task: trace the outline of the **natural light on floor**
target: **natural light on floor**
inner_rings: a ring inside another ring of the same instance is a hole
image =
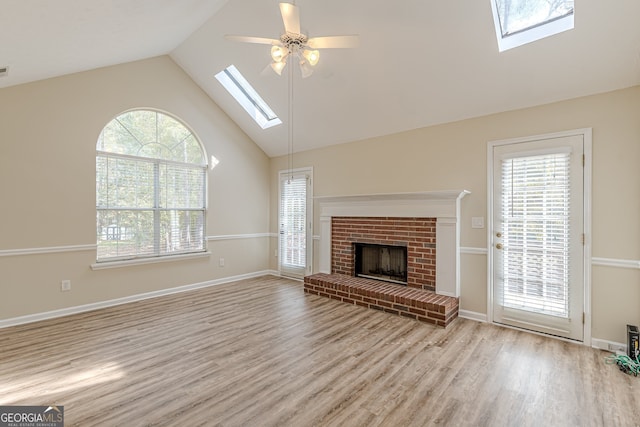
[[[29,401],[36,397],[39,399],[43,399],[50,395],[78,390],[79,389],[90,388],[96,385],[120,379],[124,376],[124,372],[118,364],[110,363],[103,366],[85,370],[62,377],[59,376],[60,370],[51,370],[56,376],[51,376],[44,370],[38,377],[20,378],[0,384],[0,405],[9,405]],[[70,371],[76,371],[70,367]]]

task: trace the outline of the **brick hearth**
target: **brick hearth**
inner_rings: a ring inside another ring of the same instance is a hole
[[[320,273],[304,277],[304,292],[315,295],[326,297],[344,302],[382,311],[393,314],[444,327],[448,325],[457,317],[459,307],[458,298],[439,295],[426,290],[414,288],[373,280],[339,274],[331,274]]]

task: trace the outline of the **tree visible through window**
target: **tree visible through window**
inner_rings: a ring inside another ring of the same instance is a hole
[[[206,156],[197,138],[186,126],[174,118],[156,111],[134,110],[121,114],[106,125],[98,138],[96,164],[97,254],[97,261],[107,261],[205,251],[206,175],[207,171]]]

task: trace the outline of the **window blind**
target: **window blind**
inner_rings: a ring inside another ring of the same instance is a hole
[[[193,252],[205,250],[206,166],[108,153],[99,152],[96,158],[96,183],[98,260],[102,261]]]
[[[503,232],[502,271],[503,277],[502,300],[505,307],[513,308],[567,318],[569,314],[569,291],[570,207],[569,203],[570,187],[570,152],[528,156],[502,160],[502,206]]]
[[[308,175],[282,175],[280,181],[280,235],[280,269],[282,274],[296,276],[304,276],[306,267],[306,245],[307,237],[306,233],[307,215],[307,191]]]

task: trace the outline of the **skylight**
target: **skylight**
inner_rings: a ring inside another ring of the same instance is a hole
[[[569,30],[574,28],[574,0],[491,0],[498,43],[500,52]]]
[[[263,130],[282,123],[282,122],[273,111],[259,95],[237,69],[234,65],[231,65],[215,75],[217,79],[255,121]]]

